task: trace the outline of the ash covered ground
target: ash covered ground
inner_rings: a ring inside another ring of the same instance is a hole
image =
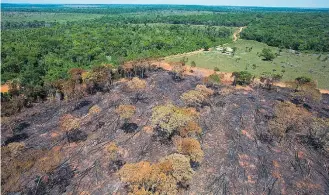
[[[154,164],[164,157],[177,152],[172,138],[163,138],[152,122],[152,108],[170,103],[183,108],[185,104],[180,98],[182,94],[202,83],[201,79],[189,75],[180,81],[175,81],[170,73],[163,70],[147,74],[145,90],[128,91],[124,82],[115,82],[109,93],[99,93],[76,100],[41,103],[25,109],[17,115],[2,119],[2,193],[7,194],[63,194],[129,194],[129,184],[121,179],[118,173],[125,165],[146,161]],[[290,89],[280,88],[269,90],[258,88],[238,88],[220,85],[208,87],[215,91],[209,98],[196,107],[199,117],[197,121],[203,131],[198,137],[203,153],[203,160],[198,163],[190,162],[193,173],[192,178],[183,186],[177,186],[177,194],[329,194],[329,95],[323,95],[322,100],[317,102],[295,99]],[[127,120],[119,116],[116,110],[120,105],[133,105],[136,112]],[[62,130],[67,126],[73,126],[70,131]],[[298,111],[299,119],[291,117]],[[109,155],[109,150],[115,151],[114,156]]]

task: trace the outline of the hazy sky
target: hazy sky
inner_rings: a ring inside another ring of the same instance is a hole
[[[206,5],[222,5],[243,6],[269,6],[274,7],[272,6],[279,7],[322,7],[329,8],[329,0],[2,0],[2,3],[43,3],[66,4],[183,4]]]

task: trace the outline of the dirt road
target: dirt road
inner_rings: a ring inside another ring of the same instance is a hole
[[[247,28],[245,27],[241,27],[235,32],[234,32],[233,36],[233,40],[234,42],[238,40],[239,36],[239,35],[242,31],[244,28]]]

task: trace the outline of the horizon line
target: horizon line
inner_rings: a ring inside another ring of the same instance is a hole
[[[171,5],[176,6],[174,5],[191,6],[199,6],[226,7],[241,7],[260,8],[288,8],[307,9],[329,9],[329,7],[307,7],[279,6],[266,6],[246,5],[224,5],[204,4],[164,4],[166,3],[161,4],[157,3],[158,4],[142,3],[137,4],[131,3],[102,3],[98,4],[88,3],[28,3],[10,2],[1,2],[0,4],[12,4],[39,5]]]

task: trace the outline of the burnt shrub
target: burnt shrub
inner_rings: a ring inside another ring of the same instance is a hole
[[[21,132],[26,128],[27,128],[31,125],[30,124],[26,122],[22,122],[18,124],[13,128],[13,133],[16,134],[20,133]]]
[[[67,137],[69,143],[82,141],[86,141],[88,136],[86,133],[78,129],[74,129],[70,131],[69,131],[66,133]]]
[[[138,128],[138,125],[135,123],[124,123],[121,127],[122,130],[126,133],[131,133],[135,132]]]
[[[123,160],[117,159],[119,160],[114,160],[109,163],[109,171],[112,173],[116,172],[120,169],[125,165],[125,162]]]
[[[91,104],[93,102],[86,100],[82,100],[84,101],[80,101],[79,104],[78,102],[73,111],[78,110],[82,108]]]
[[[20,112],[23,107],[28,105],[28,101],[26,97],[22,95],[19,96],[13,96],[10,100],[6,102],[2,102],[1,107],[1,116],[10,116],[19,112]]]
[[[8,137],[4,143],[5,145],[9,145],[7,144],[15,142],[20,142],[28,138],[29,137],[28,134],[24,133],[20,133],[22,134],[17,134],[11,137]]]

